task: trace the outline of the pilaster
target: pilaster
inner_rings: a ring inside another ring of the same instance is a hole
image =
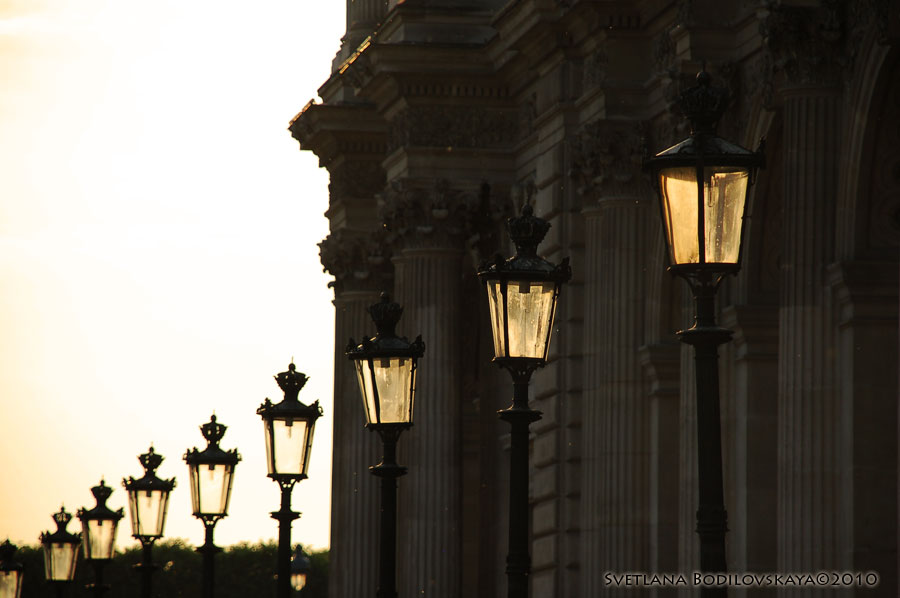
[[[583,428],[591,432],[583,435],[582,472],[582,563],[594,563],[582,572],[582,596],[599,596],[611,591],[603,582],[604,571],[649,571],[650,518],[648,485],[650,474],[650,413],[638,349],[644,338],[644,308],[638,298],[646,296],[647,246],[649,242],[650,219],[655,215],[640,183],[641,131],[636,123],[604,120],[589,124],[579,138],[575,169],[586,207],[581,211],[585,218],[585,305]]]

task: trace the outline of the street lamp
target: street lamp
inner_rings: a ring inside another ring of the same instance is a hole
[[[295,591],[299,591],[303,589],[307,582],[307,577],[311,568],[311,561],[305,553],[300,545],[298,545],[293,555],[291,563],[291,585]]]
[[[78,510],[77,515],[82,524],[83,536],[83,550],[85,559],[91,564],[95,572],[95,582],[87,586],[96,597],[101,597],[111,587],[103,582],[103,568],[112,558],[114,550],[116,533],[118,524],[123,516],[123,508],[114,511],[105,505],[113,490],[101,479],[100,485],[90,488],[97,503],[95,507],[89,510],[82,508]]]
[[[209,422],[200,427],[202,433],[207,442],[207,447],[201,452],[196,447],[186,452],[184,458],[189,468],[193,515],[205,524],[205,543],[198,551],[203,554],[203,598],[212,598],[214,594],[214,555],[222,550],[213,543],[213,532],[216,522],[227,515],[229,505],[235,466],[241,458],[236,449],[225,451],[218,446],[227,428],[224,424],[217,423],[216,417],[213,413]]]
[[[291,522],[300,516],[291,510],[291,491],[296,482],[307,478],[310,453],[316,419],[323,413],[317,400],[309,406],[298,401],[298,394],[308,379],[306,375],[296,371],[296,367],[292,362],[287,371],[274,376],[285,397],[275,405],[267,398],[256,412],[262,417],[264,425],[268,471],[268,476],[278,482],[281,489],[281,508],[270,515],[279,522],[279,542],[277,562],[277,598],[290,598]]]
[[[411,343],[404,337],[398,337],[394,331],[404,309],[383,293],[380,302],[369,307],[368,311],[376,326],[377,334],[371,338],[365,338],[358,346],[351,337],[346,352],[349,359],[354,361],[368,428],[379,432],[383,445],[383,457],[381,463],[369,468],[372,474],[381,478],[381,536],[378,598],[396,598],[396,505],[397,479],[408,471],[396,463],[396,446],[401,432],[412,426],[415,392],[417,359],[423,357],[425,346],[420,335]]]
[[[76,568],[78,549],[81,543],[81,534],[73,534],[67,531],[66,527],[73,517],[62,506],[60,511],[52,516],[57,526],[57,530],[53,533],[44,532],[39,536],[43,549],[46,580],[56,587],[57,596],[61,597],[65,586],[73,580]]]
[[[141,598],[150,598],[152,591],[152,574],[155,568],[152,562],[152,544],[163,535],[170,493],[175,486],[175,478],[166,481],[154,475],[164,458],[151,447],[138,458],[146,473],[139,479],[130,477],[122,481],[128,495],[133,537],[139,540],[142,546],[142,562],[135,566],[141,573]]]
[[[724,572],[726,568],[725,540],[727,517],[724,504],[717,348],[730,340],[732,332],[715,324],[715,294],[724,277],[739,271],[747,192],[758,168],[764,166],[763,143],[755,153],[716,136],[716,126],[727,106],[727,89],[711,87],[709,74],[702,70],[697,76],[697,85],[681,94],[678,105],[691,124],[690,137],[649,159],[645,165],[656,181],[668,247],[669,270],[687,280],[695,300],[696,314],[693,326],[677,333],[682,342],[694,346],[696,369],[699,498],[696,529],[700,539],[700,567],[702,572]],[[703,588],[702,593],[709,596],[725,596],[726,588]]]
[[[534,216],[531,205],[524,205],[521,216],[508,219],[506,228],[517,250],[515,257],[504,260],[498,255],[493,264],[484,264],[478,275],[487,288],[495,352],[493,361],[510,372],[514,388],[513,402],[511,406],[498,412],[499,417],[511,425],[509,520],[509,546],[507,558],[508,594],[509,598],[527,598],[530,569],[529,543],[529,498],[528,494],[529,458],[528,430],[531,423],[541,418],[541,412],[531,409],[528,404],[528,385],[533,372],[546,364],[557,303],[562,284],[572,277],[567,257],[557,266],[537,256],[537,248],[550,228],[549,222]]]
[[[11,544],[8,539],[0,546],[0,598],[20,598],[22,590],[22,586],[24,573],[24,568],[22,564],[14,560],[14,556],[17,549],[15,545]]]

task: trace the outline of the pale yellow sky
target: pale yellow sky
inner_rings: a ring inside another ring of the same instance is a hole
[[[215,528],[217,545],[276,538],[278,525],[268,514],[278,508],[278,486],[266,477],[261,421],[254,411],[264,399],[281,397],[272,375],[285,369],[291,357],[311,379],[299,397],[306,402],[321,399],[325,412],[317,428],[309,479],[295,488],[293,506],[305,515],[293,525],[293,540],[317,547],[328,546],[330,486],[333,307],[316,245],[327,233],[327,173],[291,138],[286,125],[326,78],[344,26],[344,3],[273,0],[261,3],[162,0],[139,4],[114,0],[0,0],[0,437],[0,537],[32,545],[63,502],[68,510],[94,506],[89,489],[103,476],[115,489],[110,506],[126,505],[121,478],[142,473],[136,457],[151,445],[166,458],[158,474],[176,478],[165,535],[202,543],[203,525],[191,516],[185,449],[206,446],[198,428],[213,411],[228,428],[222,447],[237,447],[244,457],[237,469],[230,515]],[[134,544],[126,519],[118,534],[118,547]]]

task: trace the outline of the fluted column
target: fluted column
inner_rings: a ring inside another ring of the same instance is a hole
[[[380,290],[391,290],[391,262],[380,255],[373,259],[379,245],[378,239],[368,236],[350,236],[338,230],[320,244],[322,261],[327,271],[335,276],[335,336],[331,521],[330,567],[342,574],[332,576],[329,583],[329,597],[334,598],[373,596],[378,583],[378,481],[369,475],[368,467],[377,463],[381,449],[376,435],[364,428],[365,418],[355,373],[345,354],[349,337],[359,338],[375,335],[374,325],[367,311],[368,306],[377,302]]]
[[[460,474],[462,381],[460,335],[461,281],[460,265],[462,257],[465,198],[443,182],[419,181],[420,188],[404,181],[392,186],[385,194],[385,221],[391,234],[395,234],[395,293],[404,310],[401,333],[408,336],[421,335],[426,344],[425,357],[419,361],[414,426],[399,442],[400,460],[410,469],[399,488],[398,573],[398,591],[401,597],[431,596],[437,598],[459,598],[461,573],[460,566],[461,537],[460,528],[461,484]]]
[[[650,441],[649,407],[638,350],[644,340],[644,322],[650,222],[655,215],[646,195],[642,195],[639,174],[641,134],[635,123],[603,120],[588,125],[581,136],[576,165],[586,206],[583,211],[585,219],[585,388],[583,397],[582,510],[582,563],[591,563],[582,571],[582,596],[597,596],[618,590],[605,586],[603,576],[604,571],[649,571],[650,515],[649,511]]]

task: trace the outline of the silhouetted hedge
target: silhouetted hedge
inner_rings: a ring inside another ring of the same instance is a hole
[[[217,598],[242,598],[271,597],[275,595],[275,562],[278,545],[274,542],[253,544],[243,543],[228,547],[215,558],[215,592]],[[153,548],[153,559],[158,568],[153,576],[153,598],[195,598],[201,595],[202,557],[185,540],[173,539],[159,542]],[[104,581],[112,586],[106,598],[137,598],[140,594],[140,575],[132,567],[142,559],[140,547],[136,546],[116,555],[104,569]],[[38,546],[20,548],[15,558],[26,567],[22,598],[56,598],[55,589],[45,582],[42,549]],[[311,569],[306,588],[295,594],[298,598],[327,598],[328,551],[310,553]],[[75,578],[65,592],[65,596],[72,598],[91,596],[84,586],[94,580],[94,570],[79,556]]]

